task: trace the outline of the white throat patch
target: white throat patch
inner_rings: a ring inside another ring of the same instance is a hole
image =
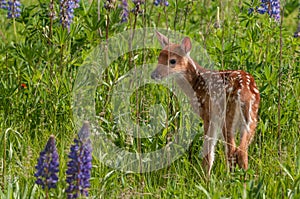
[[[191,63],[197,73],[197,68],[195,63],[191,57],[190,56],[188,52],[186,56]]]

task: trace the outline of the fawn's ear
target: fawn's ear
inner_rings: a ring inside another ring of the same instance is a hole
[[[189,37],[184,37],[186,38],[183,38],[181,45],[181,49],[187,54],[191,51],[192,46],[191,41]]]
[[[159,32],[157,31],[156,30],[156,35],[163,49],[166,45],[170,44],[169,43],[169,39],[165,36]]]

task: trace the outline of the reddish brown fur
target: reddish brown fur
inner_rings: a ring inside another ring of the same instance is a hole
[[[203,160],[203,167],[206,169],[209,176],[214,158],[214,142],[210,138],[216,139],[216,129],[211,126],[214,115],[210,111],[214,109],[224,113],[223,120],[221,127],[227,150],[227,159],[229,167],[233,169],[237,163],[242,169],[248,169],[248,147],[255,133],[255,129],[257,124],[257,116],[260,99],[260,96],[253,77],[249,74],[241,70],[233,70],[213,71],[203,68],[189,57],[189,53],[191,49],[191,43],[189,38],[184,38],[181,45],[169,43],[168,39],[162,34],[157,32],[158,39],[164,48],[159,55],[157,67],[151,76],[154,79],[161,79],[169,75],[174,74],[183,76],[189,83],[196,94],[197,102],[197,108],[199,108],[200,117],[203,119],[205,136],[204,149],[207,153]],[[236,129],[240,129],[240,146],[236,147],[234,135]],[[224,97],[225,99],[225,106],[222,105],[218,99]],[[175,60],[175,64],[169,63]]]

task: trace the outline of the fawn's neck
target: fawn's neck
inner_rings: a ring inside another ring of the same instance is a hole
[[[190,84],[193,88],[196,86],[198,86],[199,82],[204,81],[204,80],[200,74],[200,73],[204,73],[208,71],[209,70],[207,70],[199,65],[199,64],[190,58],[189,57],[189,61],[187,65],[186,73],[184,74],[185,78]]]

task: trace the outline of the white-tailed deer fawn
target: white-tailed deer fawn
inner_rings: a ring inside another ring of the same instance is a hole
[[[248,147],[254,135],[257,124],[258,109],[260,100],[260,95],[253,77],[249,74],[241,70],[224,70],[218,71],[208,70],[202,67],[189,56],[192,46],[190,39],[186,37],[182,40],[181,44],[174,44],[170,43],[167,37],[156,31],[157,37],[163,48],[159,55],[157,68],[151,73],[151,78],[157,80],[164,78],[170,75],[174,74],[177,80],[184,79],[193,90],[194,96],[190,96],[192,103],[196,101],[198,112],[204,123],[204,133],[203,160],[202,165],[209,177],[214,159],[214,150],[218,137],[218,130],[222,131],[223,136],[226,144],[226,156],[229,168],[233,170],[237,163],[243,169],[248,169]],[[235,131],[240,130],[240,137],[239,146],[236,148],[235,139]],[[180,85],[184,81],[177,81]]]

